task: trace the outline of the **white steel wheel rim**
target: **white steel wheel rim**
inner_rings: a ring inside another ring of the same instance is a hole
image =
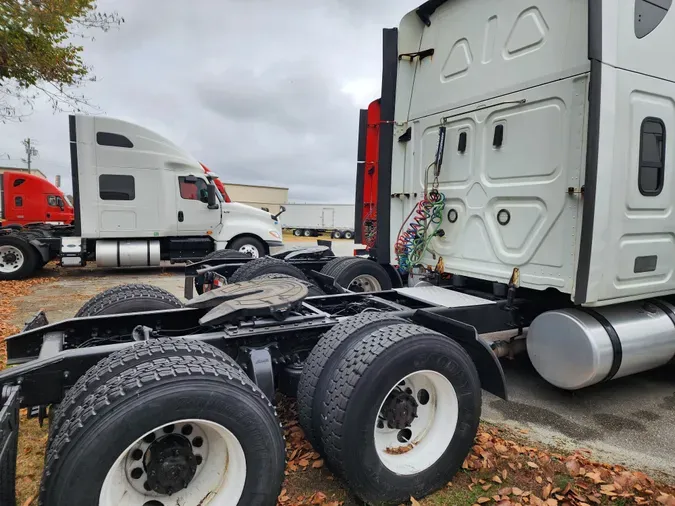
[[[455,433],[458,421],[459,407],[457,394],[450,381],[443,375],[435,371],[423,370],[408,375],[390,390],[381,405],[375,421],[374,434],[375,449],[380,460],[387,469],[399,475],[413,475],[425,471],[435,464],[447,450]],[[385,407],[392,396],[400,392],[408,392],[418,403],[416,417],[406,429],[390,428],[383,418]]]
[[[242,246],[237,250],[241,253],[247,254],[253,258],[259,258],[259,251],[257,247],[251,244],[246,244]]]
[[[18,271],[23,266],[25,259],[23,254],[19,248],[9,245],[0,246],[0,272],[5,273],[12,273]]]
[[[242,445],[228,429],[214,422],[197,419],[187,419],[159,426],[136,440],[119,456],[108,472],[103,484],[99,498],[99,506],[173,506],[177,504],[185,506],[235,506],[239,503],[244,489],[247,471],[245,454]],[[190,442],[194,454],[200,456],[201,460],[193,477],[187,487],[170,495],[162,495],[143,486],[148,476],[144,464],[150,443],[143,440],[153,434],[157,440],[168,434],[183,434],[185,426],[192,426],[192,432],[186,437]],[[143,475],[136,479],[133,473],[134,469],[142,469]],[[144,456],[138,461],[138,450],[142,451]]]
[[[366,274],[362,274],[354,278],[351,282],[348,288],[350,291],[361,292],[363,293],[368,292],[372,292],[381,291],[381,284],[374,276]]]

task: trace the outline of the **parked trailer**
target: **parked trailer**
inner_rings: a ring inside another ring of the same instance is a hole
[[[285,211],[280,216],[283,229],[290,231],[296,236],[315,237],[325,233],[330,234],[332,238],[337,239],[343,238],[352,240],[354,236],[354,204],[316,204],[290,203],[284,205]]]
[[[70,115],[70,140],[74,202],[74,225],[69,228],[46,226],[0,235],[0,280],[27,278],[49,260],[58,259],[62,267],[80,266],[93,259],[102,267],[158,266],[161,261],[182,262],[201,259],[217,250],[230,249],[242,252],[254,257],[260,257],[283,245],[281,227],[275,215],[242,204],[230,202],[221,195],[201,164],[177,146],[152,131],[124,121],[103,117]]]

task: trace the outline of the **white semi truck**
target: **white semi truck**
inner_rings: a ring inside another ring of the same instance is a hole
[[[289,203],[284,206],[285,211],[280,217],[283,229],[291,231],[295,236],[314,237],[324,233],[330,234],[332,238],[337,239],[343,238],[351,240],[354,236],[354,204],[321,204],[299,203]]]
[[[378,173],[377,237],[371,258],[333,258],[315,278],[328,292],[310,298],[307,277],[288,262],[267,258],[243,261],[225,285],[183,303],[156,287],[128,285],[103,292],[84,305],[77,318],[50,324],[42,311],[20,333],[6,339],[9,368],[0,374],[0,503],[13,505],[20,407],[52,420],[39,499],[40,505],[87,504],[106,506],[225,504],[235,506],[275,506],[285,478],[285,440],[273,405],[277,389],[297,398],[300,426],[333,473],[365,504],[397,505],[446,487],[471,451],[479,428],[483,389],[506,400],[508,387],[498,357],[525,345],[536,368],[553,385],[572,390],[663,365],[675,357],[675,276],[674,151],[668,141],[675,129],[675,66],[669,63],[675,36],[675,9],[668,0],[429,0],[403,19],[399,29],[385,30]],[[387,270],[394,288],[365,293],[346,291],[332,281],[356,264]],[[315,260],[297,259],[299,267]]]
[[[380,162],[377,253],[379,261],[405,266],[434,266],[450,284],[464,290],[492,284],[496,295],[506,286],[525,299],[549,300],[550,308],[533,320],[527,335],[527,351],[538,373],[560,388],[575,389],[663,365],[675,358],[675,144],[675,72],[670,49],[675,39],[675,8],[670,0],[430,0],[404,18],[399,30],[385,33]],[[436,223],[420,231],[413,224],[421,210],[437,210]]]
[[[218,250],[231,249],[256,257],[264,256],[273,248],[283,246],[281,226],[276,216],[243,204],[225,201],[198,161],[183,150],[158,134],[134,124],[112,118],[75,115],[70,117],[70,145],[75,215],[75,222],[73,227],[34,227],[0,235],[0,280],[19,279],[29,276],[48,261],[58,258],[62,266],[80,266],[93,259],[100,267],[156,266],[163,260],[174,262],[196,261]]]

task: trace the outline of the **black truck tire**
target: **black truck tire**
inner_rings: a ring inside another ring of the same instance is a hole
[[[344,261],[336,264],[328,275],[334,278],[336,283],[342,287],[355,292],[369,292],[391,290],[393,285],[387,271],[380,265],[374,261],[365,258],[355,257],[351,257]]]
[[[332,273],[336,268],[339,265],[343,262],[353,259],[354,257],[345,256],[343,257],[337,257],[331,260],[323,266],[320,272],[324,274],[332,277]]]
[[[240,237],[232,241],[228,244],[228,249],[229,249],[243,253],[250,257],[257,258],[262,258],[267,252],[266,247],[262,240],[255,237],[247,236]]]
[[[308,281],[306,283],[308,287],[308,296],[310,297],[321,296],[326,295],[322,289]],[[297,277],[291,276],[284,274],[271,273],[258,276],[253,279],[278,279],[289,278],[298,279]]]
[[[76,314],[74,318],[107,315],[140,312],[180,308],[184,306],[179,299],[164,289],[152,285],[142,284],[128,284],[114,287],[99,293],[84,304]]]
[[[234,503],[253,506],[274,505],[284,479],[285,445],[278,419],[271,403],[240,369],[220,359],[199,355],[174,354],[168,350],[163,356],[150,356],[143,354],[114,366],[115,375],[105,379],[95,376],[87,376],[86,395],[54,434],[45,461],[39,501],[40,506],[60,506],[66,504],[95,504],[102,506],[118,504],[123,496],[140,505],[197,504],[208,496],[214,503],[225,497]],[[174,464],[168,468],[161,462],[164,455],[170,455]],[[147,493],[148,488],[155,489],[156,495]],[[143,343],[138,349],[154,345]]]
[[[50,407],[49,435],[48,446],[52,440],[51,435],[59,430],[64,421],[70,418],[74,409],[82,403],[91,392],[89,387],[94,378],[104,382],[118,374],[120,368],[130,361],[134,361],[141,357],[148,357],[163,358],[177,356],[201,356],[211,359],[220,360],[236,368],[240,369],[235,360],[228,355],[212,345],[200,341],[174,338],[161,338],[134,345],[111,354],[86,371],[86,372],[68,391],[59,405]]]
[[[405,502],[411,497],[422,498],[445,486],[459,469],[473,444],[478,427],[481,409],[481,385],[475,365],[463,348],[447,337],[413,324],[390,325],[363,337],[352,346],[335,371],[325,394],[321,416],[321,436],[327,463],[346,483],[353,492],[368,504],[396,505]]]
[[[0,281],[11,280],[18,280],[28,278],[34,273],[38,266],[39,252],[26,239],[14,233],[0,235]]]
[[[251,280],[262,275],[275,273],[276,274],[285,274],[307,282],[307,278],[301,270],[294,266],[284,261],[269,257],[262,257],[264,258],[255,259],[240,267],[235,271],[228,281],[231,283],[236,283]]]
[[[215,258],[218,259],[226,258],[247,260],[252,257],[244,253],[230,249],[224,249],[220,250],[217,250],[210,253],[201,260],[204,261]],[[201,295],[203,292],[204,278],[203,274],[195,277],[194,284],[196,292]]]
[[[391,325],[405,323],[405,320],[382,313],[366,312],[344,320],[325,333],[314,347],[305,361],[297,392],[297,407],[299,422],[308,440],[319,454],[323,452],[320,434],[320,425],[321,405],[324,401],[324,396],[335,369],[342,361],[350,347],[364,336],[369,334],[378,329]]]

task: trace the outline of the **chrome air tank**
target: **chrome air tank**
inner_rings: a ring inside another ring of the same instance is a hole
[[[102,267],[122,267],[145,266],[160,266],[160,242],[156,240],[99,240],[96,243],[96,258],[97,266]]]
[[[538,373],[550,383],[562,389],[575,390],[605,381],[652,369],[666,364],[675,357],[675,307],[662,300],[649,300],[591,309],[581,308],[555,310],[541,314],[532,322],[527,335],[527,348],[530,359]]]

